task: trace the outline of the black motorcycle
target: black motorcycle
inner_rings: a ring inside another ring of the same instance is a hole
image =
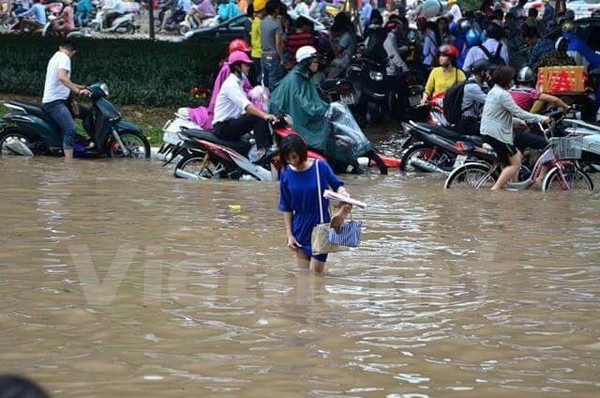
[[[92,107],[77,106],[79,110],[72,109],[73,113],[80,118],[87,136],[78,133],[74,150],[74,155],[78,157],[96,157],[105,156],[112,157],[149,158],[151,153],[149,141],[137,125],[122,118],[121,114],[113,104],[107,100],[108,90],[106,84],[97,83],[89,87],[91,94]],[[60,128],[52,118],[38,105],[16,101],[7,101],[3,105],[12,111],[0,119],[0,154],[15,154],[14,147],[28,148],[32,155],[63,155],[63,135]],[[15,146],[15,140],[19,145]]]

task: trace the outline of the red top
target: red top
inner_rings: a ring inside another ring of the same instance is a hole
[[[317,43],[316,39],[312,33],[308,32],[302,32],[300,33],[294,33],[288,36],[285,42],[286,47],[289,49],[291,56],[291,62],[292,66],[296,64],[296,52],[300,47],[305,46],[310,46],[317,47]]]
[[[533,88],[525,87],[520,87],[516,88],[512,88],[509,92],[518,106],[526,111],[530,111],[533,106],[534,102],[540,98],[541,92]]]

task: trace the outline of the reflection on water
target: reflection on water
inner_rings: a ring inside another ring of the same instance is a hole
[[[595,397],[599,389],[600,329],[599,318],[600,270],[600,197],[598,193],[544,194],[540,192],[504,193],[443,191],[440,177],[423,175],[345,176],[350,192],[371,206],[354,214],[366,224],[361,250],[331,255],[327,276],[320,278],[297,270],[286,247],[281,217],[277,212],[278,184],[222,181],[197,183],[175,179],[156,163],[107,161],[80,161],[66,167],[60,159],[0,159],[2,196],[0,307],[0,361],[3,370],[27,373],[61,397],[153,396],[338,397],[543,396],[556,392],[579,397]]]

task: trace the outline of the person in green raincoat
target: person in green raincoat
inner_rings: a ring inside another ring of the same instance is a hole
[[[325,152],[327,150],[330,126],[325,116],[330,105],[321,99],[316,87],[311,78],[318,70],[318,55],[316,49],[311,46],[302,46],[296,52],[296,65],[276,86],[271,96],[269,110],[270,114],[288,114],[293,118],[293,129],[305,139],[309,147]]]

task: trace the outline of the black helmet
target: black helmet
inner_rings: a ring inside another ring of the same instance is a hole
[[[570,41],[568,37],[561,36],[556,40],[555,44],[555,48],[556,52],[560,52],[562,53],[567,52]]]
[[[516,77],[516,81],[520,83],[530,83],[534,81],[535,77],[535,75],[531,67],[522,67],[518,72]]]
[[[490,23],[486,29],[486,34],[488,38],[491,38],[496,40],[500,40],[502,37],[502,29],[499,25],[495,23]]]
[[[474,61],[472,65],[471,66],[471,70],[470,70],[472,74],[479,74],[485,71],[492,71],[496,69],[497,65],[493,63],[486,59],[479,59],[475,61]]]

